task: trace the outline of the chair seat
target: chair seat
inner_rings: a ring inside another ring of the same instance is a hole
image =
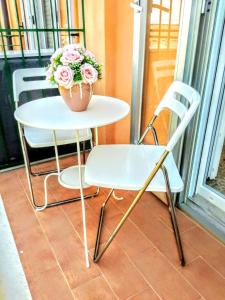
[[[33,148],[49,147],[54,145],[53,138],[53,132],[50,130],[41,129],[24,126],[24,131],[25,137],[29,145]],[[76,139],[76,134],[75,130],[56,130],[56,134],[57,142],[58,145],[64,145],[68,144],[75,143]],[[90,129],[81,129],[83,130],[79,130],[80,142],[84,141],[89,140],[92,138],[92,134]]]
[[[93,148],[86,163],[85,174],[85,180],[88,184],[102,187],[129,190],[137,190],[141,189],[145,181],[155,166],[165,149],[165,146],[145,145],[101,145]],[[183,190],[183,183],[174,160],[172,153],[170,153],[165,160],[164,165],[167,169],[170,183],[171,191],[174,193],[179,192]],[[146,190],[151,191],[166,192],[166,186],[164,177],[162,172],[160,169]]]

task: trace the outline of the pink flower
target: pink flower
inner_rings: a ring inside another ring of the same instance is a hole
[[[86,49],[84,53],[84,55],[85,55],[89,57],[93,60],[96,61],[95,55],[90,51]]]
[[[98,78],[98,73],[96,69],[91,65],[87,63],[86,63],[81,66],[81,71],[84,81],[85,81],[90,84],[94,83]]]
[[[71,67],[65,66],[59,66],[55,72],[54,71],[54,75],[55,81],[59,84],[57,85],[62,86],[68,89],[69,87],[70,89],[73,85],[73,81],[74,71],[69,68]]]
[[[64,52],[65,51],[70,50],[68,51],[73,50],[78,50],[82,48],[80,44],[79,43],[75,43],[73,44],[69,44],[63,47]]]
[[[78,52],[80,51],[74,50],[68,50],[66,51],[65,51],[60,59],[60,60],[64,65],[68,65],[70,63],[78,63],[82,61],[84,57]]]

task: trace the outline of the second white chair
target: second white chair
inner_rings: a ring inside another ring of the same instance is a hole
[[[88,184],[111,189],[101,208],[94,255],[94,261],[97,262],[102,256],[111,243],[138,202],[145,191],[160,192],[166,193],[167,201],[178,252],[181,265],[184,266],[185,262],[181,240],[177,222],[174,204],[171,194],[181,192],[184,186],[172,154],[172,150],[182,135],[197,109],[200,101],[200,96],[196,90],[189,86],[181,82],[175,81],[171,85],[156,110],[150,122],[140,140],[138,145],[102,145],[94,147],[87,160],[85,172],[85,180]],[[138,191],[130,206],[103,247],[101,251],[99,251],[104,215],[104,211],[114,189],[133,190]],[[166,146],[159,146],[156,132],[153,125],[160,112],[165,109],[169,109],[178,115],[180,122],[177,128]],[[144,138],[149,131],[152,131],[156,145],[142,145]],[[183,96],[187,101],[187,107],[179,101]]]
[[[31,191],[31,198],[32,204],[36,210],[41,210],[42,206],[37,205],[35,200],[31,177],[32,176],[38,176],[45,175],[56,171],[54,170],[50,170],[38,172],[33,172],[30,162],[27,146],[28,145],[32,148],[36,148],[53,147],[54,143],[52,131],[43,129],[34,128],[26,126],[22,126],[18,123],[19,128],[21,143],[23,143],[24,155],[25,166],[27,170],[28,176],[28,183],[30,187]],[[57,86],[50,83],[46,80],[46,71],[44,67],[40,68],[19,69],[14,71],[13,76],[13,92],[15,104],[17,108],[20,104],[20,97],[23,92],[27,92],[41,90],[52,90],[57,89]],[[56,135],[57,145],[63,145],[74,144],[75,140],[74,131],[70,130],[57,130]],[[91,147],[93,147],[92,138],[92,134],[91,129],[79,130],[80,142],[83,142],[83,159],[85,162],[85,141],[90,141]],[[48,203],[46,207],[50,207],[79,200],[80,200],[80,196],[75,198],[65,199],[52,203]],[[98,195],[98,188],[96,193],[84,196],[87,198]]]

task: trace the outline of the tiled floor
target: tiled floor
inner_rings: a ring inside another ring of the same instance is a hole
[[[177,211],[187,263],[186,267],[182,268],[179,264],[173,235],[166,207],[151,194],[146,193],[131,215],[129,220],[98,264],[91,263],[91,269],[85,268],[82,244],[82,234],[81,211],[79,202],[48,209],[43,212],[34,212],[28,200],[28,194],[25,175],[23,169],[0,174],[0,191],[2,195],[7,213],[30,288],[34,300],[68,300],[72,299],[89,300],[123,299],[142,300],[160,299],[173,300],[221,300],[225,300],[225,246],[218,241],[181,212]],[[103,234],[103,241],[105,240],[128,206],[132,199],[133,193],[117,191],[117,195],[124,195],[124,201],[113,200],[110,204],[105,219],[106,227]],[[102,189],[99,197],[91,200],[86,200],[88,243],[90,251],[90,260],[93,252],[99,209],[107,191]],[[74,191],[64,189],[58,185],[55,177],[50,181],[50,194],[53,199],[74,195]],[[36,196],[41,199],[43,197],[42,178],[34,178],[34,184],[37,191]],[[71,163],[68,159],[64,161],[65,165]]]

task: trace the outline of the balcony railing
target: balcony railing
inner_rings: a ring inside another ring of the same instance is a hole
[[[6,60],[12,57],[21,57],[24,61],[26,57],[37,56],[40,60],[42,56],[49,55],[57,48],[72,42],[82,42],[85,46],[85,27],[84,4],[84,0],[66,0],[62,1],[52,0],[37,1],[31,0],[20,1],[16,0],[13,1],[1,0],[0,21],[0,58],[4,58]]]

